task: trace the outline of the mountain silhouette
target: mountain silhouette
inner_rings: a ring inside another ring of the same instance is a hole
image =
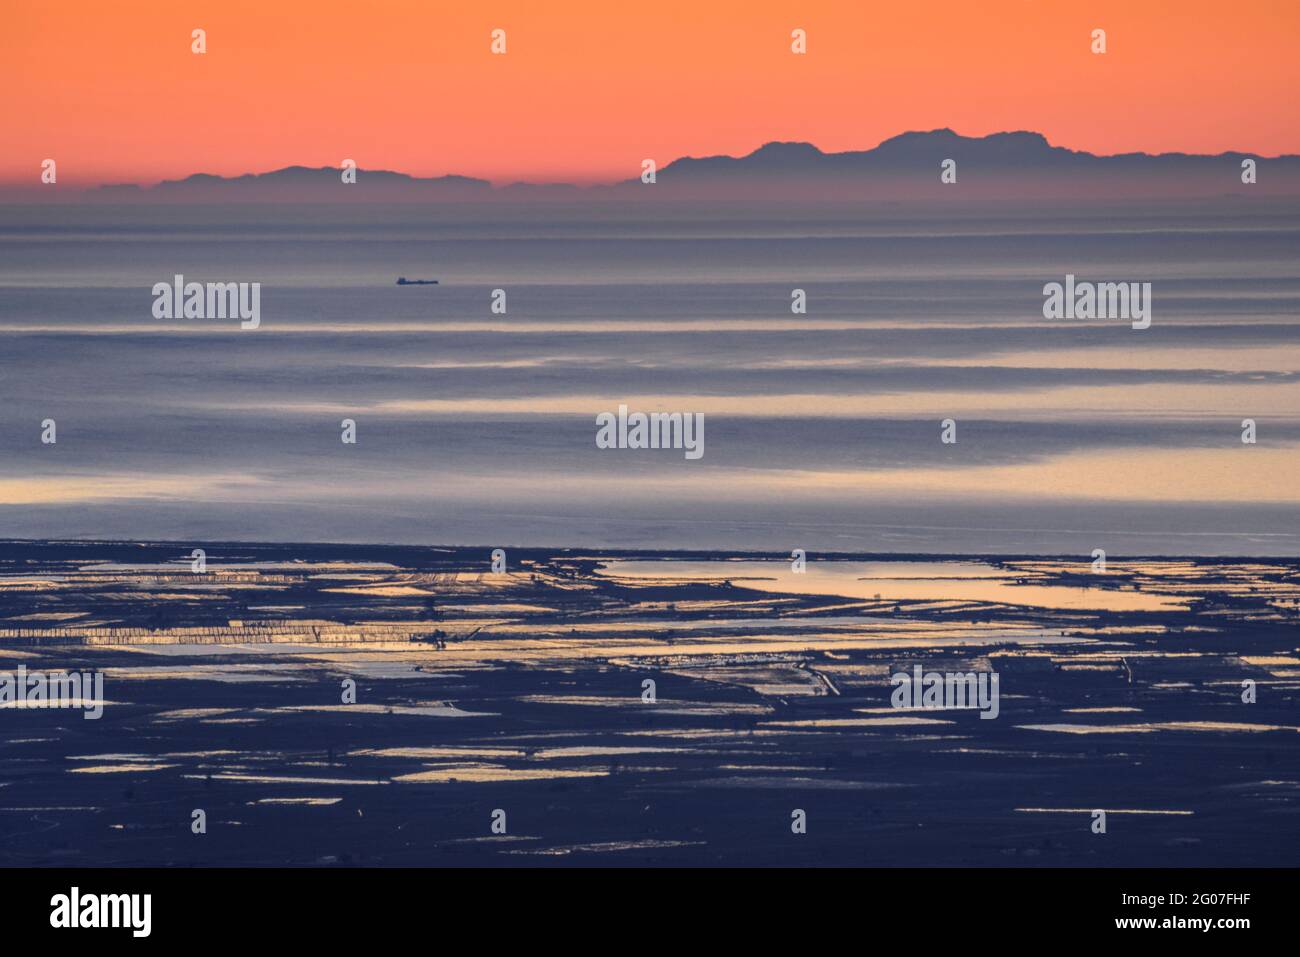
[[[829,153],[803,142],[769,142],[745,156],[686,157],[674,161],[658,171],[661,181],[705,175],[836,174],[924,171],[927,175],[946,159],[956,160],[959,172],[967,164],[984,171],[1075,169],[1094,171],[1139,169],[1155,171],[1218,170],[1229,167],[1240,169],[1241,159],[1259,159],[1254,153],[1228,152],[1215,155],[1131,153],[1105,156],[1051,145],[1043,134],[1024,131],[996,133],[981,137],[967,137],[946,128],[927,132],[907,132],[886,140],[869,150]],[[1300,156],[1285,156],[1261,161],[1281,164],[1300,171]]]
[[[624,201],[675,199],[763,200],[937,199],[1139,197],[1300,196],[1300,155],[1266,157],[1235,151],[1211,155],[1177,153],[1100,155],[1053,145],[1039,132],[1015,131],[972,137],[947,129],[904,132],[866,150],[827,152],[807,142],[772,141],[743,156],[722,155],[678,158],[658,168],[652,190],[637,175],[613,184],[579,187],[571,184],[518,182],[496,187],[485,179],[456,175],[420,177],[394,171],[357,169],[356,183],[344,184],[340,167],[292,166],[263,173],[228,176],[200,173],[133,190],[129,184],[106,185],[93,192],[106,200],[380,202],[457,202],[461,201],[570,202],[614,198]],[[1256,163],[1257,183],[1242,182],[1242,163],[1249,159]],[[956,183],[941,181],[941,165],[953,160]]]
[[[163,180],[149,191],[171,198],[199,198],[209,196],[232,198],[265,194],[277,197],[325,200],[374,199],[389,195],[395,199],[409,197],[437,199],[455,197],[469,198],[491,190],[490,181],[457,175],[422,177],[385,170],[357,170],[356,183],[344,183],[342,169],[338,167],[309,167],[297,165],[262,173],[252,173],[229,177],[197,172],[180,180]]]

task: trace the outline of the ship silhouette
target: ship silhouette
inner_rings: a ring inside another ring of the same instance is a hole
[[[396,285],[436,285],[439,281],[435,279],[427,280],[415,279],[417,280],[409,280],[404,277],[399,277],[396,282]]]

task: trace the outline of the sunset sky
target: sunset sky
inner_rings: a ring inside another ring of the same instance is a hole
[[[43,158],[57,159],[60,183],[150,182],[200,171],[232,175],[296,164],[335,165],[350,157],[361,166],[429,175],[459,173],[497,180],[608,181],[638,174],[642,158],[748,152],[770,139],[808,140],[827,150],[867,148],[904,130],[949,127],[971,136],[1015,128],[1041,131],[1055,144],[1102,153],[1144,151],[1300,153],[1300,60],[1295,51],[1300,5],[1293,0],[1095,0],[1004,0],[913,3],[679,2],[609,4],[605,2],[310,2],[134,0],[112,3],[7,0],[0,25],[0,183],[37,183]],[[789,36],[796,27],[808,31],[808,54],[792,55]],[[493,28],[507,30],[508,53],[501,57],[488,50]],[[207,30],[208,53],[191,53],[191,29]],[[1094,27],[1107,30],[1107,54],[1089,52]]]

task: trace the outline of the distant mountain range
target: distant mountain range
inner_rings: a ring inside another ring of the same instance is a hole
[[[368,194],[393,194],[395,198],[415,196],[437,199],[453,196],[473,197],[492,191],[492,184],[486,180],[456,175],[423,177],[383,170],[357,170],[356,184],[343,184],[341,168],[293,166],[265,173],[226,177],[198,172],[180,180],[165,180],[148,190],[162,195],[186,197],[204,195],[227,197],[242,195],[268,195],[292,199],[300,195],[309,199],[322,198],[343,188],[363,190]]]
[[[1215,195],[1254,190],[1259,193],[1300,195],[1300,156],[1265,157],[1234,151],[1215,155],[1129,153],[1105,156],[1054,146],[1039,132],[1007,132],[968,138],[949,129],[899,134],[868,150],[827,153],[805,142],[771,142],[744,156],[685,157],[659,170],[656,185],[697,191],[707,186],[779,188],[783,185],[807,195],[938,196],[945,192],[1069,197],[1082,194]],[[1248,185],[1242,179],[1244,160],[1254,160],[1256,183]],[[943,183],[940,172],[950,159],[955,182]],[[643,186],[639,178],[626,181],[622,186]]]
[[[1130,153],[1104,156],[1051,145],[1043,134],[1030,132],[1006,132],[968,138],[947,128],[928,132],[908,132],[895,136],[868,150],[825,153],[812,144],[800,142],[770,142],[744,157],[721,156],[678,159],[663,170],[664,177],[727,174],[799,175],[854,174],[880,171],[901,172],[935,168],[945,159],[955,159],[959,165],[983,172],[1031,170],[1177,170],[1239,168],[1241,159],[1259,159],[1255,154],[1232,152],[1215,155]],[[1285,162],[1300,169],[1300,155],[1275,158],[1267,162]]]
[[[770,142],[744,156],[681,157],[656,169],[654,185],[644,184],[638,174],[620,183],[585,187],[562,184],[517,183],[497,188],[486,180],[463,176],[418,177],[392,171],[358,170],[355,184],[343,184],[340,168],[294,166],[265,173],[226,177],[201,173],[151,186],[107,185],[93,191],[84,198],[192,201],[449,201],[633,199],[800,199],[811,200],[936,198],[1138,196],[1300,195],[1300,156],[1263,157],[1237,151],[1214,155],[1129,153],[1103,156],[1051,145],[1042,134],[1022,131],[967,138],[949,129],[903,133],[866,150],[829,153],[805,142]],[[1242,181],[1244,160],[1254,160],[1257,182],[1249,185]],[[954,160],[955,183],[941,182],[942,163]]]

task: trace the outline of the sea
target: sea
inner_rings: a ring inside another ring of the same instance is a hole
[[[1227,199],[1189,204],[951,209],[902,205],[648,208],[561,202],[389,206],[73,204],[0,206],[0,538],[381,543],[721,551],[939,555],[1296,556],[1300,538],[1300,207]],[[1150,283],[1150,328],[1119,318],[1045,318],[1045,286],[1070,282]],[[260,284],[257,328],[242,328],[238,318],[158,318],[154,286],[183,282]],[[674,448],[598,447],[598,418],[618,411],[702,415],[702,456]],[[439,280],[437,285],[396,285],[397,277]]]

